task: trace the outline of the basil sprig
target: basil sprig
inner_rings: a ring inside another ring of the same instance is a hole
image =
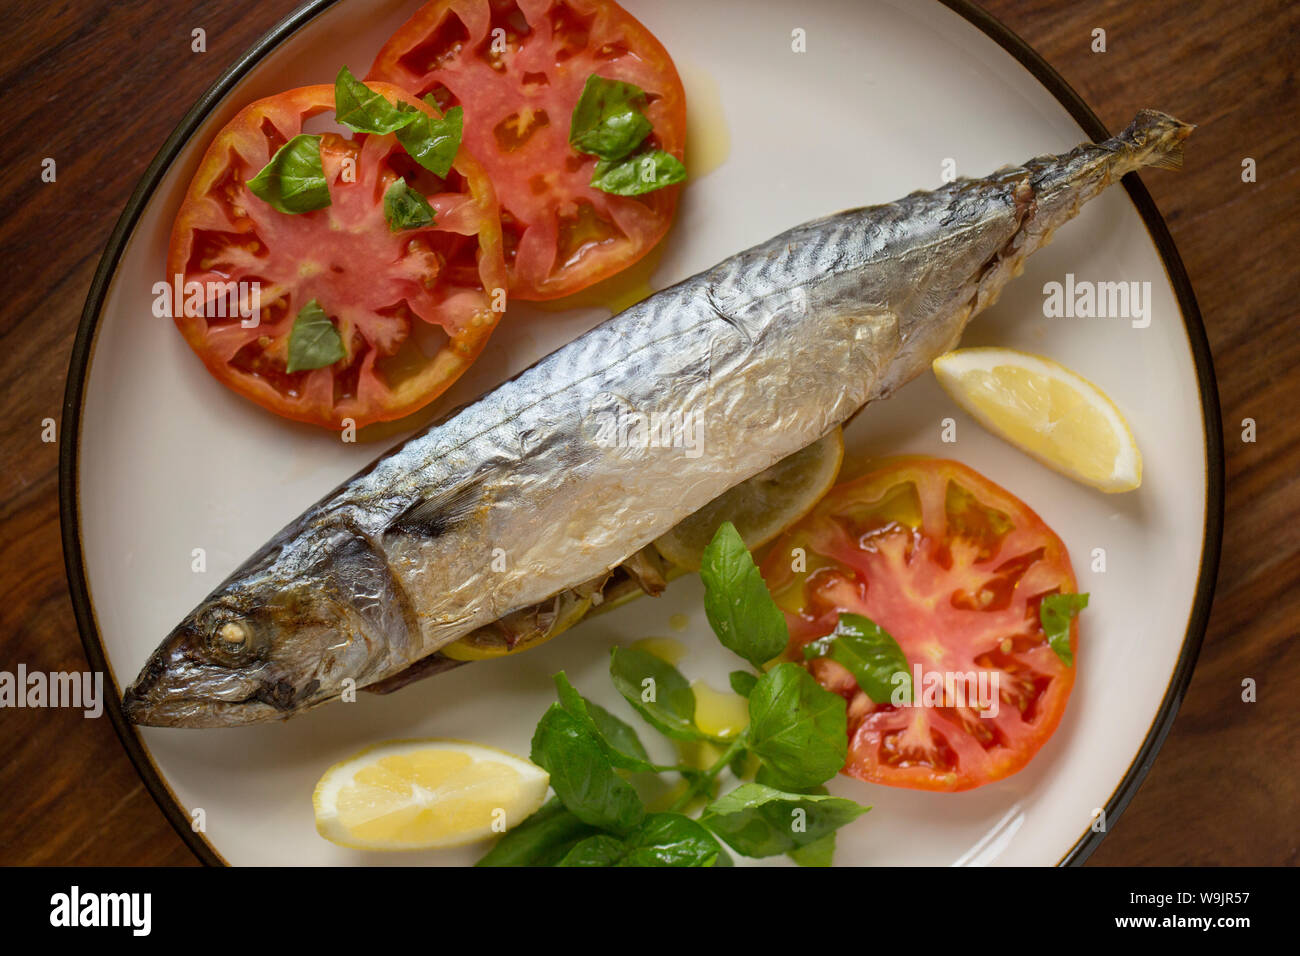
[[[340,333],[316,299],[312,299],[298,312],[290,333],[286,371],[290,373],[321,368],[332,364],[347,356]]]
[[[389,186],[384,195],[383,205],[385,218],[392,232],[396,232],[428,226],[434,223],[435,217],[434,210],[422,194],[407,184],[404,178],[399,178]]]
[[[300,214],[328,207],[331,201],[320,155],[320,136],[299,134],[280,147],[257,175],[246,183],[248,190],[280,212],[288,214]]]
[[[562,671],[554,677],[559,700],[543,716],[533,737],[531,759],[549,772],[556,798],[504,837],[479,863],[486,866],[733,866],[723,844],[751,858],[787,853],[802,866],[830,866],[837,830],[870,809],[852,801],[827,795],[822,785],[840,771],[847,757],[847,713],[844,698],[823,689],[805,669],[791,662],[777,663],[761,675],[742,669],[729,674],[733,690],[748,698],[748,726],[729,739],[711,736],[696,724],[696,699],[690,683],[673,664],[636,648],[615,648],[610,659],[611,681],[636,714],[669,739],[717,747],[718,757],[707,769],[656,764],[631,726],[579,692]],[[724,524],[706,550],[702,575],[707,615],[721,643],[760,670],[785,649],[789,637],[785,622],[734,528]],[[649,812],[626,776],[633,773],[680,773],[686,784],[665,812]],[[715,799],[718,780],[727,771],[738,777],[757,765],[755,780]],[[698,821],[690,818],[686,810],[701,796],[709,803]]]
[[[891,702],[895,688],[901,689],[904,700],[912,700],[911,677],[906,656],[895,639],[882,628],[865,616],[849,613],[842,613],[835,631],[804,646],[804,659],[828,657],[845,667],[853,675],[859,686],[876,704]]]
[[[686,168],[676,157],[660,149],[638,150],[652,131],[652,125],[643,112],[648,101],[645,92],[633,84],[605,78],[593,73],[588,78],[572,114],[569,140],[574,150],[598,157],[590,185],[608,193],[626,196],[639,195],[685,181]]]
[[[1068,667],[1073,666],[1073,653],[1070,646],[1070,621],[1083,609],[1087,607],[1089,598],[1088,592],[1078,594],[1048,594],[1042,600],[1039,611],[1040,621],[1049,644],[1060,660]]]

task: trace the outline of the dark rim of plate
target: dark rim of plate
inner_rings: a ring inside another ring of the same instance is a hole
[[[81,546],[77,490],[79,431],[85,383],[104,299],[123,252],[148,201],[188,141],[229,92],[273,49],[338,0],[310,0],[275,25],[219,77],[183,118],[148,166],[115,226],[92,281],[72,350],[62,412],[58,494],[65,565],[78,629],[91,668],[107,674],[119,701],[120,693],[106,659],[89,594]],[[1218,395],[1209,343],[1189,278],[1164,221],[1140,178],[1130,173],[1122,182],[1156,246],[1179,304],[1195,365],[1202,409],[1207,471],[1205,525],[1197,586],[1181,651],[1160,705],[1139,750],[1104,807],[1106,831],[1087,829],[1059,861],[1061,865],[1080,865],[1095,850],[1139,788],[1171,728],[1190,680],[1207,626],[1218,568],[1223,524],[1224,453]],[[1105,126],[1067,82],[1018,35],[970,0],[938,0],[996,42],[1032,74],[1095,142],[1110,137]],[[204,864],[223,866],[226,862],[192,823],[119,706],[106,708],[122,744],[154,800],[181,838]]]

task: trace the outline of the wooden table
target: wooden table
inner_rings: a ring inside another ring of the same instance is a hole
[[[1217,598],[1196,672],[1174,728],[1139,793],[1093,858],[1095,864],[1296,864],[1300,745],[1295,696],[1300,688],[1300,497],[1292,477],[1300,466],[1300,348],[1295,257],[1300,251],[1300,147],[1296,124],[1300,5],[1283,0],[1147,0],[987,0],[986,8],[1027,39],[1071,83],[1111,129],[1120,129],[1139,107],[1154,106],[1198,124],[1183,173],[1145,176],[1185,261],[1207,324],[1219,377],[1227,453],[1227,520]],[[0,462],[0,668],[54,671],[87,667],[72,616],[62,562],[56,494],[57,446],[41,442],[41,419],[59,417],[69,352],[91,275],[115,220],[145,166],[189,106],[229,63],[293,6],[283,0],[205,0],[194,2],[71,0],[61,3],[9,4],[0,19],[4,36],[0,202],[0,277],[4,306],[0,330]],[[106,719],[88,720],[67,710],[5,710],[0,738],[0,863],[194,864],[142,785]],[[1239,422],[1248,416],[1258,421],[1258,442],[1244,445]],[[1241,702],[1241,681],[1248,676],[1258,683],[1258,702]],[[192,28],[207,30],[207,53],[190,53]],[[1258,182],[1240,181],[1244,157],[1257,160]],[[1091,52],[1092,30],[1106,29],[1108,53]],[[41,182],[44,157],[57,159],[57,182]]]

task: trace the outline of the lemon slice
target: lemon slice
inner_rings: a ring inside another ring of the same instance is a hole
[[[933,369],[940,384],[959,405],[993,433],[1062,474],[1106,492],[1121,492],[1137,488],[1141,482],[1142,458],[1129,426],[1115,404],[1095,385],[1053,360],[1004,348],[968,348],[947,353],[934,360]]]
[[[844,454],[842,431],[838,427],[818,441],[778,462],[766,470],[729,490],[677,525],[653,543],[664,559],[690,571],[699,571],[705,548],[723,521],[731,521],[751,551],[772,540],[786,528],[806,515],[835,482]]]
[[[360,850],[410,850],[453,846],[488,838],[522,822],[542,805],[549,783],[549,774],[527,760],[494,748],[453,740],[393,740],[373,746],[330,768],[316,785],[313,801],[318,832],[330,842]]]

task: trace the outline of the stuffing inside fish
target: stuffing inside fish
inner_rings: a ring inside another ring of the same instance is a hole
[[[869,402],[887,397],[956,345],[965,326],[1084,203],[1127,173],[1144,166],[1177,167],[1191,126],[1144,109],[1123,134],[881,205],[846,211],[800,225],[646,299],[563,347],[506,383],[392,450],[302,514],[233,573],[164,640],[124,696],[125,713],[138,724],[186,727],[231,726],[284,718],[369,685],[386,690],[442,668],[440,649],[485,627],[535,634],[571,620],[575,607],[598,600],[611,575],[661,587],[661,571],[635,557],[657,537],[722,493],[822,437]]]

